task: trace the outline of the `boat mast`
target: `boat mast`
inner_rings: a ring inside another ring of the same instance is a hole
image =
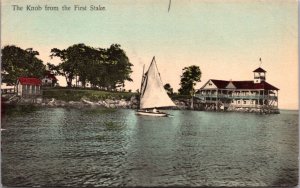
[[[144,80],[144,71],[145,65],[143,65],[143,70],[141,84],[139,94],[139,103],[137,109],[141,108],[140,107],[141,94],[142,90],[141,92],[142,88],[142,87]]]

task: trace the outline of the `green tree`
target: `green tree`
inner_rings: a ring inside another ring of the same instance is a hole
[[[84,45],[80,46],[77,46],[77,57],[78,55],[77,61],[77,65],[76,74],[79,78],[79,80],[85,88],[86,82],[90,81],[96,76],[95,73],[97,69],[103,61],[103,55],[101,49],[95,49],[95,48]],[[97,67],[93,66],[95,63],[99,65]],[[88,75],[92,75],[94,77],[92,77]]]
[[[130,74],[132,73],[131,66],[134,66],[130,62],[124,50],[121,49],[119,44],[112,44],[108,49],[104,49],[98,48],[98,55],[92,60],[90,65],[89,65],[88,69],[90,69],[88,76],[88,80],[90,81],[92,85],[96,85],[103,89],[108,90],[114,90],[120,87],[124,87],[125,80],[132,81]]]
[[[198,81],[199,82],[200,82],[201,76],[201,71],[199,67],[200,66],[193,65],[192,66],[186,67],[183,68],[183,73],[181,76],[181,80],[180,84],[181,86],[179,90],[178,90],[181,95],[193,95],[195,91],[194,87]]]
[[[84,44],[76,44],[74,45],[62,50],[55,48],[51,49],[51,57],[57,57],[61,59],[61,63],[57,66],[52,66],[53,69],[57,70],[58,74],[65,76],[68,87],[72,87],[72,82],[76,75],[78,77],[84,87],[86,82],[90,82],[93,87],[97,86],[101,88],[111,90],[124,85],[125,80],[132,81],[130,75],[132,72],[131,68],[132,64],[130,63],[125,51],[121,49],[119,44],[113,44],[107,49],[89,47]]]
[[[87,80],[87,77],[89,73],[87,71],[87,66],[88,67],[90,63],[95,57],[97,53],[97,50],[85,45],[86,44],[76,44],[71,46],[66,49],[61,50],[56,48],[51,49],[51,53],[50,58],[56,57],[60,58],[61,62],[58,66],[54,67],[56,69],[60,71],[56,71],[61,75],[65,77],[67,84],[68,87],[71,87],[73,79],[77,76],[79,77],[79,81],[81,81],[84,86]]]
[[[57,65],[52,64],[48,62],[46,65],[46,66],[48,69],[49,70],[55,75],[58,76],[56,75],[61,75],[61,71],[59,66]]]
[[[14,45],[8,45],[4,47],[1,50],[2,57],[1,58],[2,62],[1,71],[5,71],[9,74],[5,74],[4,73],[2,82],[9,84],[14,85],[17,83],[17,79],[20,77],[32,77],[41,78],[44,76],[45,72],[45,65],[44,65],[42,60],[39,59],[35,56],[39,56],[39,51],[35,51],[31,48],[25,49],[27,50],[21,49],[21,48]]]
[[[46,66],[48,71],[50,71],[51,74],[54,74],[54,76],[61,75],[61,72],[59,66],[52,64],[48,62],[47,62]],[[59,86],[58,80],[53,80],[52,82],[52,86]]]
[[[169,95],[173,95],[173,89],[169,83],[168,83],[164,85],[164,89],[166,90],[168,95],[171,96]]]
[[[108,89],[115,89],[118,87],[124,87],[125,80],[126,81],[132,81],[131,77],[130,79],[130,75],[132,72],[131,67],[134,65],[130,63],[128,58],[124,50],[119,47],[122,47],[118,44],[113,44],[106,50],[107,60],[106,58],[107,69],[107,73],[111,76],[107,77]]]
[[[54,65],[51,67],[54,69],[56,69],[58,74],[64,76],[65,76],[66,82],[67,82],[67,86],[70,87],[72,86],[72,81],[74,77],[74,68],[72,64],[69,60],[68,57],[66,49],[62,50],[56,48],[52,48],[54,49],[51,49],[51,53],[50,57],[52,58],[56,57],[60,58],[61,62],[60,64],[56,66]]]
[[[95,57],[91,60],[88,67],[86,67],[87,75],[87,79],[91,84],[94,87],[98,86],[99,87],[105,88],[105,82],[107,77],[109,77],[109,75],[107,71],[107,66],[105,62],[106,56],[106,50],[104,49],[99,48],[98,50],[97,48],[97,53],[95,53]]]

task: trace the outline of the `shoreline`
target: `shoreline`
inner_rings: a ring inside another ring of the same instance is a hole
[[[36,96],[30,96],[24,97],[18,96],[11,94],[3,95],[1,97],[3,105],[11,104],[16,105],[30,105],[42,107],[57,107],[80,108],[95,108],[130,109],[138,109],[139,103],[139,93],[135,92],[115,91],[107,91],[91,89],[73,88],[43,88],[42,95]],[[227,105],[226,107],[216,103],[208,103],[196,97],[191,98],[191,96],[174,94],[170,96],[170,97],[177,107],[160,108],[160,109],[183,110],[203,111],[222,112],[239,112],[248,113],[271,114],[276,114],[280,113],[279,109],[272,108],[265,106],[253,106],[251,107],[247,106],[243,106]]]
[[[70,100],[71,101],[58,100],[54,98],[49,99],[40,97],[38,98],[23,98],[19,97],[15,99],[10,101],[2,99],[2,104],[4,105],[19,106],[25,106],[30,105],[40,107],[68,107],[73,108],[94,107],[98,107],[116,109],[138,109],[138,101],[137,97],[133,96],[129,100],[123,99],[109,99],[93,101],[89,99],[84,97],[79,100],[74,101]],[[196,111],[203,110],[200,105],[195,105],[195,109],[191,109],[188,100],[173,100],[177,107],[165,108],[162,109],[182,110],[198,110]]]
[[[58,100],[54,98],[51,99],[39,97],[40,98],[20,98],[10,101],[2,99],[2,110],[4,106],[8,107],[9,106],[24,106],[45,107],[54,108],[58,107],[67,108],[95,108],[118,109],[138,109],[138,100],[136,96],[134,96],[129,99],[131,100],[119,99],[109,99],[94,101],[88,100],[90,99],[84,97],[77,101],[70,101]],[[165,108],[161,109],[170,110],[189,110],[196,111],[219,112],[240,112],[244,113],[267,114],[279,114],[281,109],[265,109],[243,108],[231,108],[224,110],[210,109],[206,109],[203,104],[201,104],[198,100],[194,100],[194,108],[191,108],[190,103],[191,105],[191,99],[184,99],[178,100],[173,100],[177,107]]]

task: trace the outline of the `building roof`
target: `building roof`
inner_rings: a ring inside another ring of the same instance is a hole
[[[212,79],[211,80],[217,87],[218,88],[224,88],[228,85],[229,81],[222,80],[218,80]]]
[[[256,69],[252,72],[261,72],[265,73],[266,71],[260,67]]]
[[[230,82],[237,88],[235,89],[256,89],[273,90],[279,90],[279,89],[268,83],[264,81],[263,81],[260,83],[255,83],[252,81],[235,81],[217,80],[211,79],[212,82],[216,85],[218,89],[226,89],[226,88]],[[206,85],[205,83],[204,87]],[[202,86],[201,90],[203,88]]]
[[[268,83],[264,81],[263,81],[260,83],[255,83],[252,81],[234,81],[232,82],[237,89],[256,89],[273,90],[279,90],[279,89]]]
[[[41,80],[36,78],[28,77],[22,77],[18,78],[18,81],[23,85],[41,85]]]
[[[50,79],[58,81],[56,80],[58,80],[55,76],[54,74],[49,71],[47,71],[45,75],[46,78],[50,78]]]

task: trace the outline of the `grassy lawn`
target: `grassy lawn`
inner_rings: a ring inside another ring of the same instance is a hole
[[[54,98],[58,100],[69,101],[78,101],[82,98],[86,98],[92,101],[96,101],[108,99],[122,99],[129,100],[132,96],[136,95],[136,93],[126,92],[119,92],[111,91],[113,92],[105,91],[88,89],[68,88],[44,88],[43,91],[43,98],[50,98],[48,99]]]

